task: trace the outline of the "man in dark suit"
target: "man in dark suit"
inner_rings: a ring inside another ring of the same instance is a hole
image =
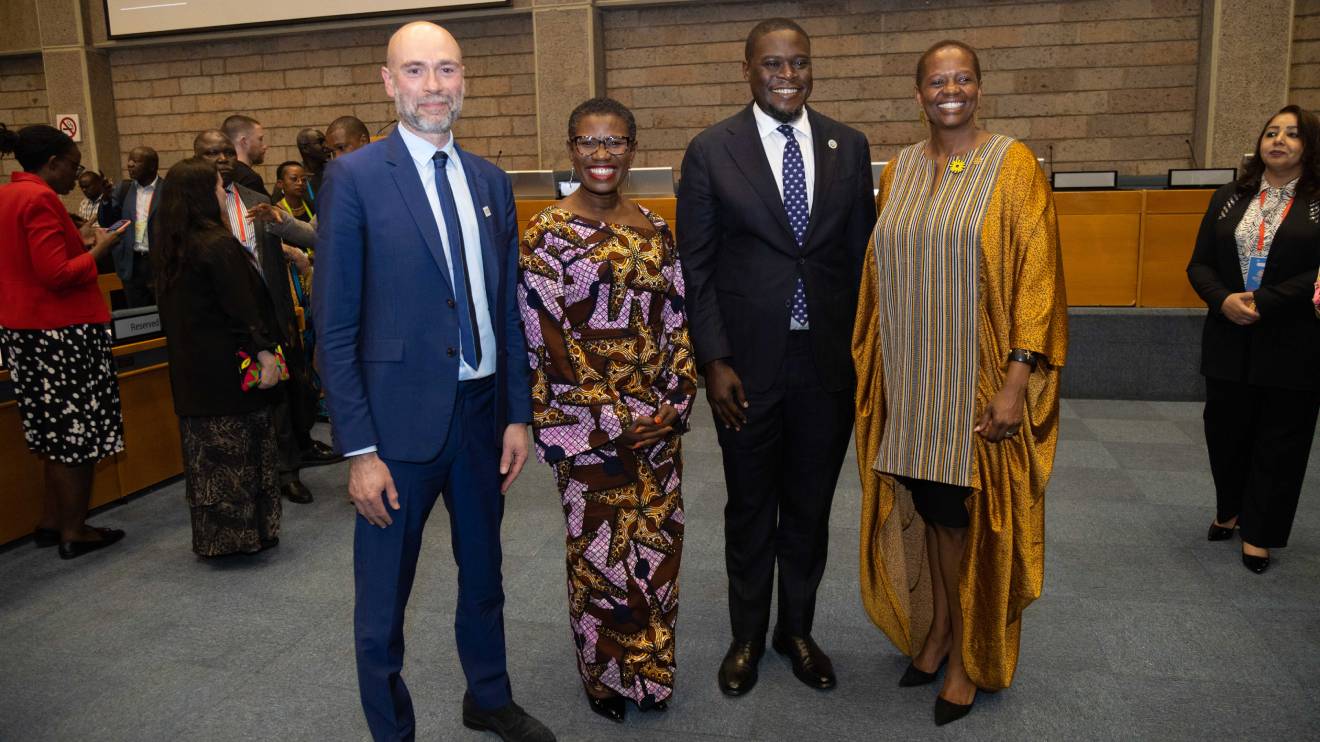
[[[151,262],[149,258],[150,228],[159,201],[158,197],[163,181],[158,174],[158,154],[152,147],[141,146],[130,150],[127,162],[128,179],[115,191],[112,209],[118,212],[118,218],[130,220],[130,226],[122,232],[123,236],[112,249],[116,271],[123,284],[128,308],[155,305]]]
[[[315,422],[315,406],[312,400],[308,364],[301,351],[300,338],[291,292],[283,241],[302,247],[315,247],[316,232],[307,224],[275,214],[267,198],[233,181],[235,157],[233,145],[221,130],[207,130],[198,134],[194,141],[194,155],[217,163],[226,194],[227,222],[236,239],[251,253],[270,293],[280,325],[280,335],[289,340],[283,347],[290,374],[272,414],[279,451],[279,475],[282,494],[292,502],[306,505],[315,498],[300,478],[299,469],[303,466],[339,458],[329,448],[311,438],[310,431]]]
[[[387,93],[394,99],[401,124],[391,136],[331,161],[323,185],[313,303],[318,332],[321,374],[337,442],[350,459],[349,492],[358,510],[354,545],[356,653],[361,701],[375,740],[413,739],[414,707],[401,674],[404,648],[403,624],[427,517],[439,497],[448,509],[458,584],[455,632],[467,689],[462,702],[462,720],[467,727],[493,731],[506,740],[547,741],[555,736],[513,701],[505,658],[500,533],[504,495],[527,459],[531,413],[529,370],[516,302],[518,222],[509,178],[491,163],[458,149],[450,132],[463,104],[464,78],[461,50],[447,30],[427,22],[404,25],[391,39],[382,75]]]
[[[821,690],[836,685],[832,663],[811,637],[816,591],[825,568],[830,506],[852,427],[854,385],[850,341],[864,251],[875,219],[868,143],[863,134],[805,107],[812,88],[810,39],[794,21],[774,18],[757,25],[747,38],[743,68],[754,102],[734,116],[703,131],[689,144],[682,166],[676,229],[688,288],[690,330],[717,424],[728,494],[725,512],[726,559],[733,640],[718,673],[720,688],[731,697],[744,694],[754,686],[768,628],[775,569],[778,563],[778,615],[772,645],[790,658],[797,678]]]

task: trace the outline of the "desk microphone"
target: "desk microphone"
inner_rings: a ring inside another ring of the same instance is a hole
[[[1190,155],[1189,159],[1194,170],[1199,168],[1196,157],[1194,148],[1189,138],[1184,140]]]
[[[502,157],[502,150],[501,148],[498,152],[493,164],[497,167],[501,157]]]
[[[1048,145],[1049,165],[1049,169],[1052,176],[1054,169],[1054,162],[1053,157],[1054,149],[1052,143]]]

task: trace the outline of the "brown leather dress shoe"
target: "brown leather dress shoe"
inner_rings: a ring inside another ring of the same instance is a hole
[[[740,641],[735,639],[731,644],[719,668],[718,681],[720,689],[725,695],[733,697],[744,695],[754,687],[758,679],[758,664],[764,652],[763,644],[750,641]]]
[[[830,659],[816,644],[810,636],[796,637],[776,632],[771,645],[777,652],[790,658],[794,675],[804,684],[817,689],[830,689],[836,686],[836,679]]]
[[[290,501],[297,504],[305,504],[313,502],[314,497],[310,490],[299,480],[295,480],[282,486],[281,489],[282,494]]]

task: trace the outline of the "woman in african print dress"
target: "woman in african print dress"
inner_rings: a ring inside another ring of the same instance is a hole
[[[534,433],[539,458],[554,468],[566,518],[569,608],[580,672],[592,710],[621,723],[629,699],[643,710],[665,710],[674,685],[674,633],[678,604],[678,574],[684,526],[681,492],[680,437],[695,389],[695,373],[683,305],[683,283],[671,231],[660,217],[632,203],[619,193],[636,149],[636,126],[632,114],[615,100],[594,98],[578,107],[570,117],[568,147],[581,188],[537,215],[524,233],[520,247],[521,284],[519,294],[533,376]]]

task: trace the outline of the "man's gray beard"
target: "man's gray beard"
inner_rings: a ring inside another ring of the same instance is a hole
[[[424,123],[415,111],[411,112],[405,110],[403,103],[399,97],[395,98],[397,112],[401,121],[417,132],[429,134],[449,134],[453,125],[458,119],[461,112],[463,100],[461,95],[445,102],[450,103],[448,115],[440,121]]]

